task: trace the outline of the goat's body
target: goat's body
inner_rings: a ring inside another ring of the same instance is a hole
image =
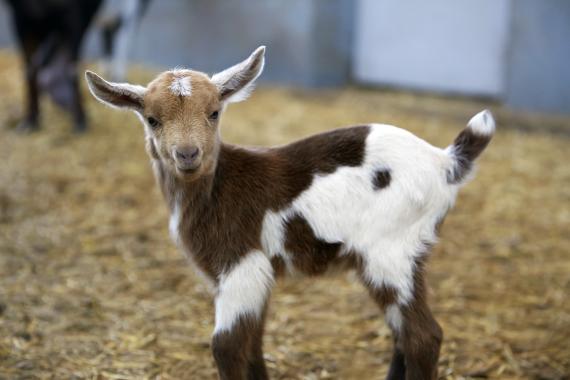
[[[267,270],[249,290],[253,293],[270,286],[276,273],[299,272],[311,275],[320,274],[336,263],[348,263],[354,267],[358,262],[365,280],[375,286],[394,289],[399,303],[405,304],[412,296],[415,263],[426,251],[426,246],[435,242],[435,229],[453,203],[459,186],[447,183],[447,175],[453,164],[452,159],[445,151],[434,147],[404,130],[386,125],[370,125],[330,131],[286,146],[263,150],[250,150],[226,145],[222,146],[216,174],[199,184],[169,188],[177,182],[160,169],[160,163],[156,161],[155,168],[172,210],[170,227],[174,239],[216,287],[241,261]],[[234,315],[217,324],[217,329],[229,329],[240,315],[262,309],[252,304],[253,310],[243,307]],[[381,173],[386,177],[380,188],[374,181]],[[248,261],[246,255],[257,255],[257,260]],[[245,299],[253,294],[244,294]]]
[[[282,147],[250,149],[225,144],[220,140],[217,127],[219,109],[228,103],[243,100],[263,66],[263,48],[259,48],[245,61],[211,77],[192,71],[170,71],[162,74],[147,87],[108,83],[91,72],[87,76],[93,94],[107,104],[136,110],[145,124],[148,151],[156,177],[171,211],[170,233],[177,244],[214,287],[216,316],[212,348],[221,379],[267,379],[262,350],[263,326],[270,292],[277,275],[298,272],[309,275],[317,275],[341,264],[356,271],[373,298],[386,313],[386,320],[394,335],[395,347],[387,379],[437,379],[437,364],[443,333],[427,306],[424,269],[429,247],[435,242],[437,229],[454,202],[458,189],[471,170],[475,160],[492,138],[495,126],[491,114],[486,111],[476,114],[447,150],[436,148],[408,132],[392,126],[377,124],[335,130],[310,137]]]
[[[420,353],[427,363],[408,366],[409,378],[434,378],[442,331],[431,315],[424,298],[423,267],[429,246],[435,243],[437,229],[455,200],[461,182],[449,179],[458,164],[452,149],[439,149],[403,129],[387,125],[375,124],[329,131],[285,146],[267,149],[249,149],[222,144],[215,175],[184,185],[160,166],[160,161],[154,160],[154,170],[171,210],[170,230],[172,237],[216,289],[216,320],[214,352],[222,373],[235,371],[234,367],[223,369],[221,363],[234,362],[233,352],[240,350],[235,340],[252,339],[252,351],[261,351],[261,338],[250,338],[262,328],[269,294],[275,278],[284,273],[320,274],[339,264],[356,270],[375,299],[386,312],[386,320],[396,335],[409,331],[397,350],[391,366],[395,379],[402,374],[405,346],[424,345],[428,348]],[[258,370],[263,379],[264,367],[260,363]],[[244,330],[243,326],[255,326]]]

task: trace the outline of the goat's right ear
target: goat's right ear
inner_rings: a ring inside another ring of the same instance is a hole
[[[212,76],[211,80],[217,87],[220,94],[220,99],[224,102],[230,103],[239,102],[246,99],[253,90],[255,79],[263,72],[264,62],[265,46],[260,46],[244,61],[225,70]]]
[[[141,86],[128,84],[129,83],[113,83],[105,80],[95,73],[90,71],[86,71],[85,76],[89,89],[95,98],[103,103],[113,107],[130,109],[135,111],[142,112],[144,105],[144,96],[146,92],[146,88]]]

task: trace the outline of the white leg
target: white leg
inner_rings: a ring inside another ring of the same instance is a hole
[[[216,324],[212,344],[212,348],[218,369],[220,379],[267,379],[267,372],[263,361],[262,340],[265,311],[271,288],[274,282],[273,269],[269,259],[260,251],[249,252],[230,272],[222,276],[215,303],[216,311]]]
[[[216,313],[214,334],[231,329],[233,324],[239,317],[243,316],[260,318],[274,281],[273,269],[270,260],[260,251],[252,251],[245,256],[229,273],[222,275],[215,303]]]

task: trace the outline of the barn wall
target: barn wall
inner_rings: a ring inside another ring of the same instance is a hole
[[[361,82],[425,90],[490,96],[500,98],[505,90],[504,78],[509,28],[510,0],[432,0],[428,2],[421,0],[359,0],[355,26],[354,78]]]
[[[351,57],[350,40],[353,18],[351,0],[210,0],[206,1],[168,0],[155,0],[151,4],[147,14],[143,20],[132,53],[132,60],[162,67],[171,67],[180,65],[211,72],[223,69],[244,58],[259,45],[267,45],[267,66],[261,80],[290,84],[314,86],[343,84],[347,82]],[[89,36],[87,50],[94,56],[97,52],[97,36]]]
[[[570,0],[550,0],[546,1],[526,0],[515,0],[513,10],[512,41],[509,59],[509,69],[506,73],[507,78],[506,103],[514,107],[536,110],[570,113]]]
[[[269,82],[311,86],[342,85],[354,79],[361,83],[494,97],[516,108],[566,113],[570,113],[570,72],[567,68],[570,57],[570,2],[566,0],[433,0],[428,3],[421,0],[234,0],[154,0],[140,28],[132,50],[132,61],[164,68],[180,65],[213,72],[224,68],[243,58],[258,45],[268,45],[266,71],[261,79]],[[8,11],[0,0],[0,47],[14,47]],[[87,58],[100,56],[99,36],[92,31],[88,36],[84,48]],[[116,0],[108,0],[108,4],[117,4]]]

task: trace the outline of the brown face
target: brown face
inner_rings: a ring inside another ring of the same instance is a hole
[[[141,113],[144,123],[149,147],[151,155],[156,155],[166,168],[170,170],[182,179],[192,180],[204,175],[211,174],[214,170],[220,142],[218,130],[218,125],[222,110],[222,106],[218,89],[205,74],[189,70],[168,71],[160,75],[148,85],[143,102],[144,106]]]
[[[215,169],[220,143],[218,128],[219,119],[225,105],[246,99],[253,89],[253,83],[263,70],[265,46],[257,49],[245,60],[209,78],[206,74],[190,70],[175,70],[162,73],[146,87],[124,83],[116,83],[108,82],[93,72],[86,71],[86,79],[90,90],[96,99],[110,106],[135,111],[143,120],[147,138],[147,148],[150,155],[179,178],[190,181],[212,173]]]

